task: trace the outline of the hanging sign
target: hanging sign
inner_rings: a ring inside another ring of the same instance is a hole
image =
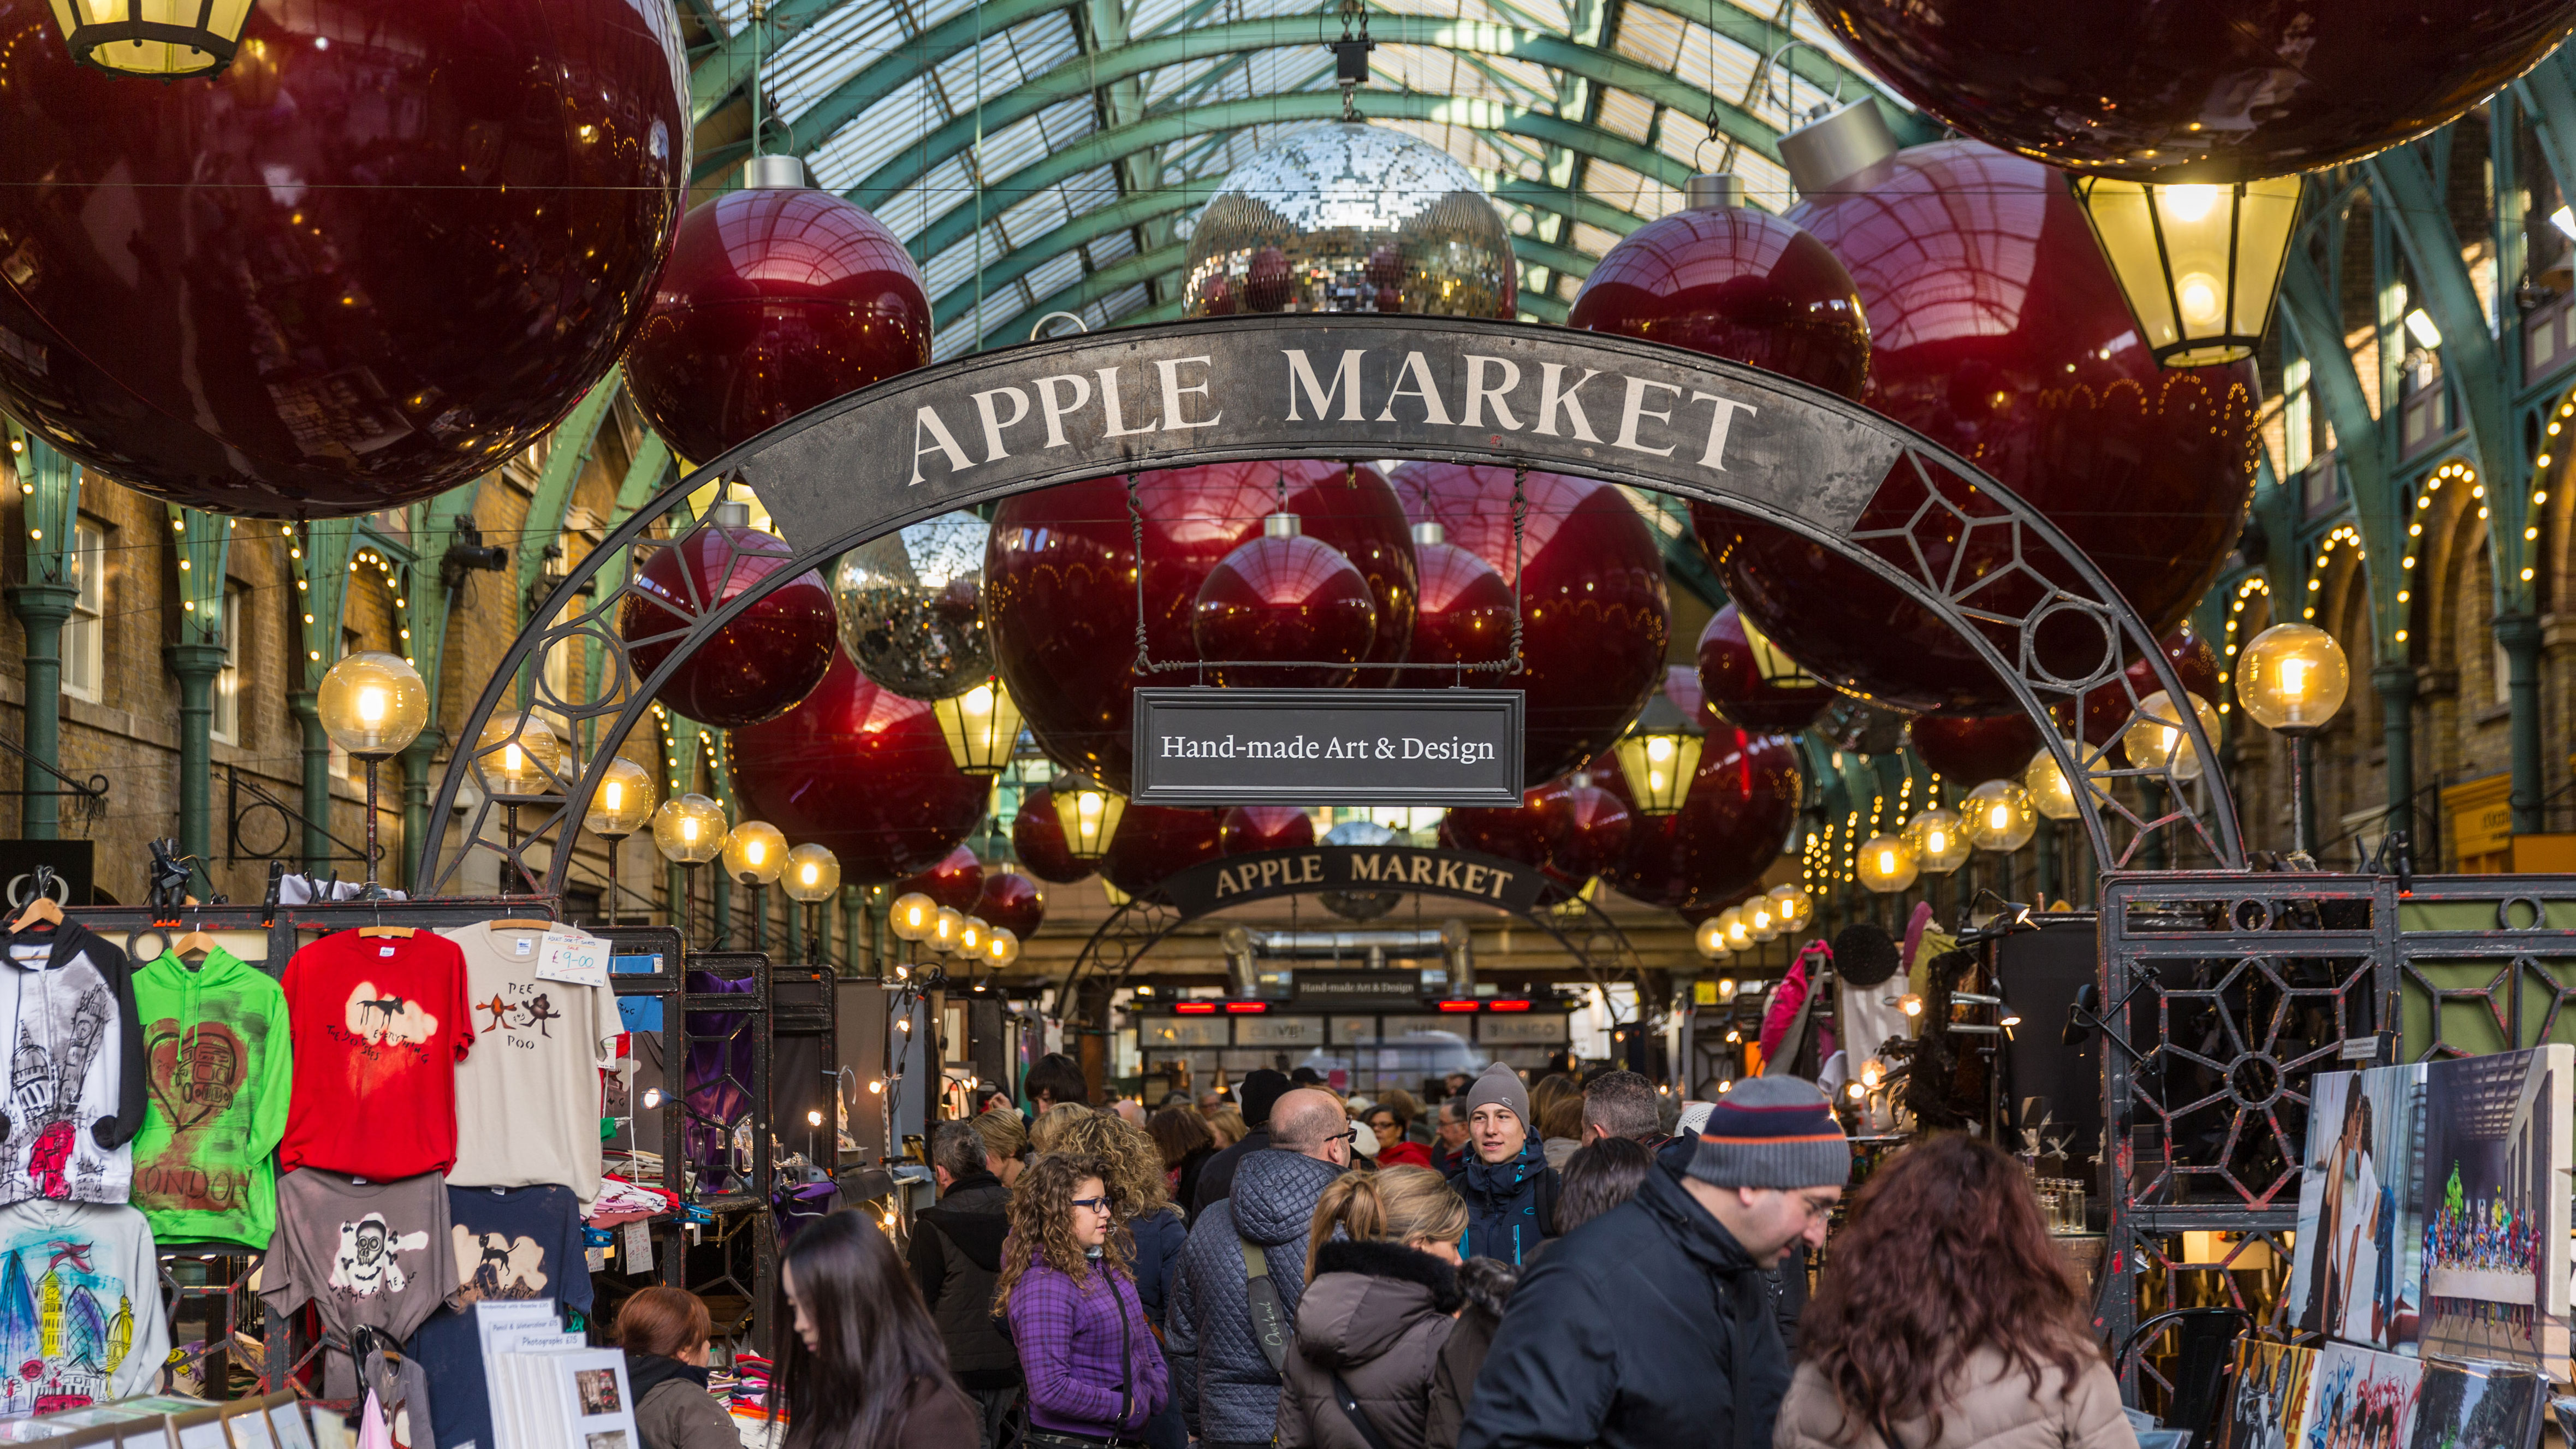
[[[1174,806],[1284,805],[1518,806],[1522,799],[1523,694],[1518,690],[1147,688],[1134,691],[1133,801]]]

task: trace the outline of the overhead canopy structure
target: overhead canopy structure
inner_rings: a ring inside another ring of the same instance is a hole
[[[691,85],[701,187],[729,187],[758,125],[764,150],[803,156],[813,181],[877,213],[921,262],[934,305],[936,360],[1026,340],[1046,313],[1070,312],[1090,327],[1175,319],[1190,217],[1234,167],[1281,130],[1342,114],[1328,43],[1344,33],[1332,6],[1295,0],[678,0],[696,48]],[[1506,210],[1522,272],[1521,316],[1559,323],[1590,265],[1625,233],[1679,205],[1682,181],[1695,170],[1740,173],[1752,204],[1780,210],[1793,199],[1775,139],[1819,101],[1877,93],[1904,140],[1931,139],[1936,129],[1886,97],[1841,57],[1814,18],[1793,5],[1692,0],[1402,0],[1366,6],[1373,79],[1356,97],[1360,115],[1423,137],[1463,162]]]

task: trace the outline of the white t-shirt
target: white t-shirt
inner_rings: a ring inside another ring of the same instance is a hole
[[[586,1208],[597,1196],[601,1166],[599,1070],[609,1067],[620,1020],[611,988],[545,978],[539,974],[546,932],[478,924],[444,933],[464,954],[475,1046],[456,1070],[457,1154],[446,1181],[460,1187],[568,1186]]]

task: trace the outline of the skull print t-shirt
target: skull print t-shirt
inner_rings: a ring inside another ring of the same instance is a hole
[[[383,1181],[445,1171],[456,1162],[456,1065],[474,1044],[463,957],[453,943],[433,933],[370,936],[354,929],[322,938],[296,952],[283,975],[283,987],[293,1026],[293,1092],[278,1162],[284,1171],[317,1167]]]
[[[269,1311],[285,1315],[309,1302],[315,1304],[335,1345],[346,1345],[357,1328],[374,1328],[397,1340],[407,1338],[448,1298],[456,1283],[447,1190],[435,1172],[390,1182],[366,1180],[308,1167],[287,1174],[277,1183],[278,1219],[262,1271],[260,1292]]]
[[[489,1448],[493,1441],[489,1393],[474,1305],[485,1300],[554,1300],[560,1307],[589,1312],[593,1303],[593,1284],[585,1263],[581,1208],[569,1187],[550,1185],[500,1189],[451,1187],[449,1193],[454,1274],[450,1304],[422,1323],[410,1351],[435,1387],[437,1408],[433,1425],[437,1449]]]
[[[216,947],[195,967],[167,952],[135,975],[135,992],[143,1030],[150,1098],[136,1143],[133,1197],[161,1243],[224,1242],[265,1249],[275,1223],[275,1152],[287,1120],[293,1072],[287,1006],[282,987],[263,971]]]

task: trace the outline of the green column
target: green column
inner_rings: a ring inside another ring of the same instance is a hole
[[[2543,828],[2544,762],[2541,741],[2539,674],[2541,631],[2537,618],[2527,613],[2503,613],[2494,618],[2494,634],[2507,655],[2510,715],[2511,767],[2510,806],[2514,834],[2539,833]]]
[[[299,690],[288,695],[290,710],[299,723],[303,734],[302,812],[305,817],[303,852],[305,872],[319,880],[331,871],[332,842],[327,835],[330,807],[330,743],[318,715],[318,693],[312,690]]]
[[[24,795],[22,835],[31,839],[52,839],[58,836],[60,782],[42,767],[59,765],[59,717],[61,694],[61,633],[78,597],[77,587],[63,584],[34,584],[8,590],[9,604],[24,628],[26,697],[23,744],[29,758],[21,770]]]
[[[2417,686],[2414,668],[2407,662],[2376,665],[2370,678],[2382,704],[2387,804],[2386,829],[2406,835],[2408,854],[2418,856],[2413,814],[2415,788],[2413,746],[2413,712]]]
[[[445,737],[435,726],[426,728],[401,755],[403,771],[403,840],[397,867],[401,884],[407,893],[420,894],[428,887],[416,879],[422,850],[430,839],[430,799],[435,753]]]
[[[205,863],[211,857],[211,689],[225,662],[222,644],[183,642],[166,647],[167,665],[178,681],[180,693],[179,834],[180,851]]]

